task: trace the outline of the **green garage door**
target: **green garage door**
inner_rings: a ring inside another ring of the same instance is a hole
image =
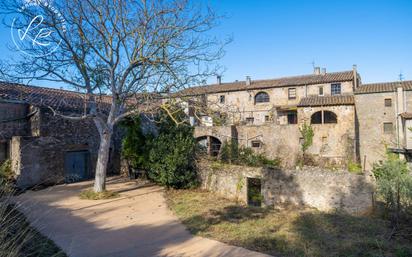
[[[65,159],[65,179],[67,183],[69,183],[83,180],[88,178],[88,158],[89,154],[88,151],[74,151],[72,152],[66,152]]]

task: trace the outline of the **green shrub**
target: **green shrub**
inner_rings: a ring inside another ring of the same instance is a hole
[[[169,118],[164,113],[162,121],[160,124],[158,137],[154,138],[150,144],[148,171],[148,175],[150,179],[164,186],[174,188],[188,188],[197,186],[198,182],[195,164],[195,156],[196,142],[193,135],[193,128],[187,124],[181,124],[177,125]]]
[[[377,194],[384,203],[387,214],[392,214],[390,218],[394,221],[398,221],[401,214],[411,214],[412,202],[412,177],[409,173],[407,162],[400,160],[398,156],[394,154],[388,154],[387,159],[383,162],[374,164],[373,169],[373,173],[376,179],[377,185]]]
[[[150,147],[150,143],[154,135],[148,134],[144,134],[141,127],[141,118],[137,116],[138,117],[131,117],[123,121],[121,125],[126,131],[126,133],[122,143],[122,153],[123,157],[127,159],[130,163],[133,168],[143,169],[147,169]]]
[[[140,119],[134,118],[123,124],[126,128],[126,136],[123,142],[123,152],[125,157],[132,163],[133,167],[143,169],[147,171],[148,178],[157,183],[164,186],[174,188],[189,188],[198,185],[198,181],[195,163],[196,142],[193,135],[193,129],[189,124],[183,123],[176,124],[165,111],[160,111],[156,119],[157,131],[157,135],[145,134],[142,132]],[[184,114],[180,108],[173,111],[175,120],[183,120]]]
[[[312,126],[305,123],[299,129],[303,139],[303,141],[301,145],[303,156],[305,157],[306,152],[313,143],[314,132]]]
[[[247,147],[239,147],[236,142],[225,142],[222,147],[219,159],[225,163],[230,163],[239,165],[243,165],[255,167],[265,166],[272,167],[277,167],[281,164],[279,159],[270,159],[266,158],[263,154],[255,153],[251,148]]]

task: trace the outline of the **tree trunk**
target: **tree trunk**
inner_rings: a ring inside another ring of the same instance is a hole
[[[98,154],[98,158],[96,166],[95,175],[94,191],[97,192],[103,192],[106,188],[106,175],[107,167],[109,156],[110,146],[112,134],[111,130],[108,129],[103,132],[100,140],[100,144]]]

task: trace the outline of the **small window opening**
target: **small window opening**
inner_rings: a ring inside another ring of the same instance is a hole
[[[297,99],[296,98],[296,88],[289,88],[288,91],[288,96],[289,100]]]
[[[247,118],[246,119],[246,124],[251,125],[254,123],[254,118],[253,117],[249,117]]]
[[[226,96],[222,95],[220,97],[220,103],[225,103],[225,97]]]
[[[393,132],[393,123],[391,122],[385,122],[383,125],[384,132],[385,134],[389,134]]]
[[[255,148],[260,148],[262,146],[262,142],[259,140],[253,140],[251,143],[252,147]]]
[[[385,107],[391,107],[392,105],[392,99],[389,98],[384,100]]]

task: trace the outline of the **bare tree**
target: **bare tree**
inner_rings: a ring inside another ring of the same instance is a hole
[[[156,100],[159,94],[176,92],[185,87],[201,84],[210,76],[218,73],[218,67],[215,62],[223,56],[222,47],[228,42],[222,42],[209,35],[219,18],[211,9],[198,3],[187,0],[43,0],[23,1],[5,0],[0,5],[2,11],[5,16],[4,22],[16,29],[28,32],[27,37],[33,42],[13,49],[24,52],[21,57],[4,62],[0,67],[7,68],[2,70],[0,74],[7,75],[8,79],[15,79],[26,82],[44,80],[64,83],[84,93],[86,106],[83,114],[76,116],[66,116],[53,108],[55,114],[72,120],[93,119],[100,135],[100,144],[95,174],[94,191],[99,192],[105,190],[106,171],[109,154],[109,148],[115,125],[125,117],[145,111],[153,107],[150,102]],[[109,99],[107,108],[99,108],[99,97],[105,93]],[[20,8],[29,2],[34,3],[34,7]],[[20,19],[13,19],[13,15],[19,15]],[[33,29],[26,29],[29,22]]]

